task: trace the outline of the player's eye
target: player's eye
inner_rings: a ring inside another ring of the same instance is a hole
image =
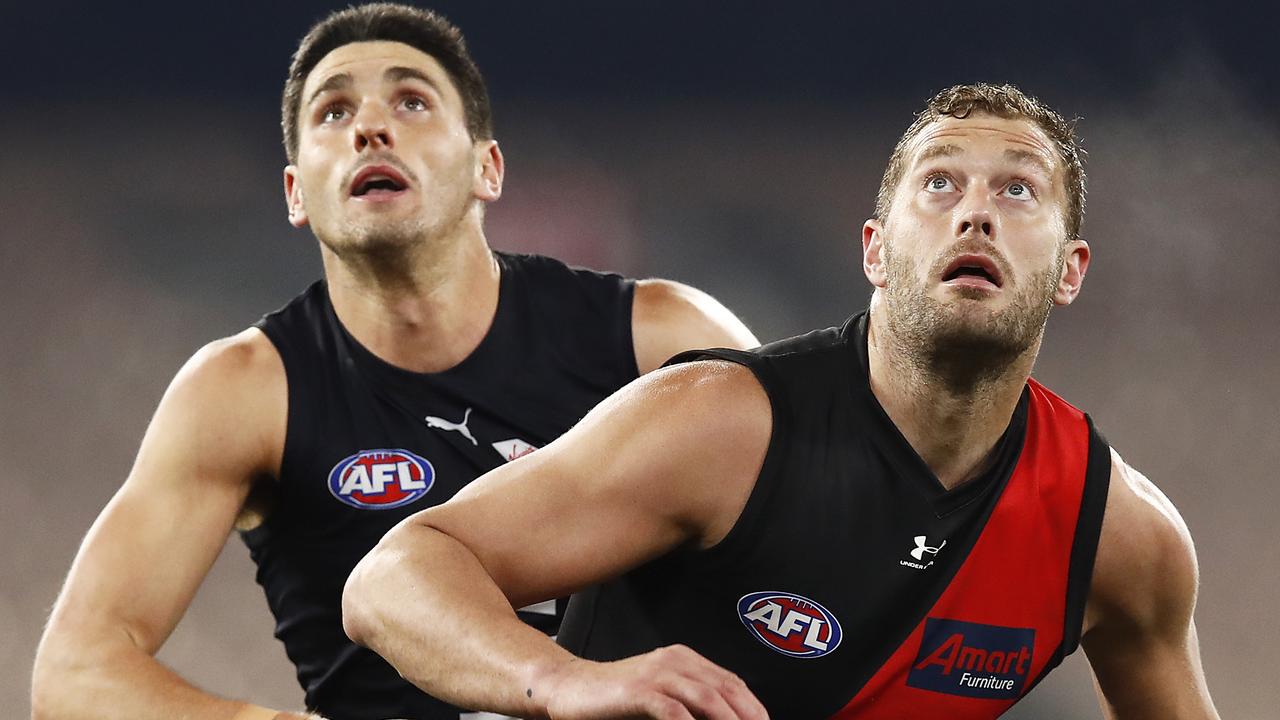
[[[321,113],[320,119],[322,123],[329,123],[338,121],[344,119],[347,115],[347,110],[343,107],[339,105],[333,105],[325,108]]]
[[[404,99],[401,104],[405,109],[411,112],[423,112],[429,109],[427,102],[423,98],[415,96],[409,96]]]
[[[1030,200],[1034,198],[1034,192],[1030,185],[1022,181],[1015,181],[1006,186],[1005,194],[1010,197],[1020,201]]]
[[[930,192],[946,192],[954,189],[953,181],[945,175],[941,174],[935,174],[928,177],[925,184],[926,190]]]

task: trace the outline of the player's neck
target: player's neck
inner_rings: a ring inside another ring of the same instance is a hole
[[[341,323],[363,347],[390,364],[416,372],[441,372],[457,365],[474,351],[488,332],[496,313],[501,272],[481,232],[475,231],[421,245],[396,258],[376,260],[342,258],[321,246],[331,302]]]
[[[884,308],[873,305],[868,331],[868,351],[870,382],[873,393],[889,417],[942,484],[949,489],[981,475],[989,466],[994,448],[1010,422],[1038,352],[1038,341],[1013,361],[963,382],[957,382],[942,369],[909,360],[910,354],[896,345],[898,340],[883,321]]]

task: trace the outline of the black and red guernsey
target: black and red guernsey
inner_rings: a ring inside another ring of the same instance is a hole
[[[264,524],[241,535],[252,555],[281,639],[305,690],[307,706],[332,720],[458,720],[460,711],[419,691],[376,654],[351,642],[342,630],[341,591],[353,567],[400,519],[445,501],[480,475],[559,437],[602,399],[637,376],[631,329],[634,282],[621,276],[571,268],[551,258],[495,252],[501,272],[498,306],[491,327],[477,348],[458,365],[440,373],[415,373],[387,364],[359,344],[337,319],[324,282],[319,282],[282,309],[265,317],[258,325],[281,354],[288,385],[288,421],[280,475],[273,487],[275,504]],[[556,631],[557,609],[546,604],[521,616],[547,632]]]
[[[773,405],[773,433],[759,478],[734,528],[711,549],[681,548],[571,600],[559,642],[589,660],[617,659],[680,642],[741,676],[776,718],[803,719],[995,718],[1006,710],[1077,647],[1109,482],[1109,448],[1086,415],[1030,379],[985,475],[947,491],[888,418],[869,388],[866,313],[835,327],[746,351],[715,350],[682,354],[671,362],[723,359],[750,367]]]

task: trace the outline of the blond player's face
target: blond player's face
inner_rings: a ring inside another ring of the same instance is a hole
[[[434,58],[401,42],[357,42],[334,49],[314,67],[304,85],[299,116],[299,145],[296,164],[286,169],[286,186],[292,223],[299,226],[310,224],[323,243],[338,251],[404,244],[445,230],[460,221],[474,202],[477,183],[477,149],[467,130],[461,97],[445,71]]]
[[[959,331],[963,325],[976,334],[988,333],[997,339],[1012,343],[1031,343],[1037,336],[1052,303],[1069,304],[1078,286],[1074,274],[1080,263],[1079,248],[1085,246],[1083,262],[1087,263],[1087,247],[1080,241],[1066,242],[1067,205],[1063,165],[1046,134],[1030,121],[976,114],[964,119],[946,117],[925,127],[908,148],[906,166],[884,225],[870,220],[864,230],[868,278],[887,295],[899,315],[922,315],[944,330]]]

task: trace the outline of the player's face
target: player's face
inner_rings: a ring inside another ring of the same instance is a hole
[[[496,199],[501,180],[500,156],[493,141],[473,142],[467,130],[461,97],[448,75],[434,58],[406,44],[379,41],[354,43],[334,49],[320,61],[305,80],[299,115],[299,145],[296,165],[286,168],[286,189],[291,221],[298,226],[310,224],[319,239],[336,252],[369,251],[408,244],[449,232],[465,218],[478,200]],[[491,160],[498,158],[496,185]]]
[[[1048,136],[1030,121],[976,114],[964,119],[946,117],[925,127],[908,148],[906,166],[884,225],[870,220],[864,228],[864,269],[872,283],[882,290],[890,322],[922,342],[950,343],[954,348],[995,345],[1002,355],[1021,353],[1039,339],[1051,305],[1073,301],[1088,262],[1088,247],[1082,240],[1067,242],[1064,170]]]

